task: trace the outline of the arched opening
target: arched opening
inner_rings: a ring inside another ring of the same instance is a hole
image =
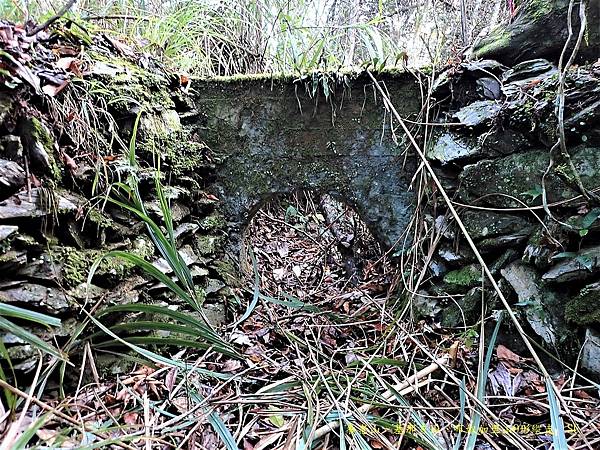
[[[241,270],[248,278],[255,279],[255,274],[259,275],[259,288],[263,294],[276,299],[292,299],[313,305],[327,304],[327,309],[348,313],[359,306],[360,301],[386,298],[390,286],[394,284],[395,274],[386,252],[373,236],[364,222],[353,208],[335,195],[317,193],[310,191],[298,191],[292,194],[273,196],[256,211],[244,233],[241,258]]]

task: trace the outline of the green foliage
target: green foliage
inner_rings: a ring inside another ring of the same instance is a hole
[[[47,343],[37,336],[6,318],[9,317],[36,323],[40,324],[46,327],[59,327],[61,323],[60,319],[47,315],[11,305],[0,303],[0,329],[14,335],[43,352],[54,356],[60,359],[65,357],[60,350]]]
[[[135,336],[116,340],[122,344],[129,343],[129,347],[138,351],[138,344],[149,345],[159,344],[183,346],[193,348],[207,348],[212,345],[215,350],[235,357],[235,351],[211,327],[202,310],[202,300],[204,293],[195,286],[189,268],[178,251],[174,232],[172,214],[169,203],[165,196],[160,177],[160,166],[154,171],[155,192],[159,201],[164,230],[148,215],[139,189],[138,166],[135,152],[137,131],[141,115],[141,111],[135,122],[129,149],[128,157],[130,170],[126,182],[118,182],[113,185],[107,200],[132,214],[145,224],[149,235],[157,251],[167,263],[174,275],[175,280],[161,271],[150,262],[138,255],[131,252],[118,250],[108,252],[96,260],[91,267],[88,277],[88,287],[96,272],[106,258],[116,258],[140,269],[146,274],[167,287],[175,296],[189,305],[203,320],[198,320],[189,315],[150,305],[129,304],[105,309],[99,312],[97,318],[114,312],[150,313],[164,317],[180,324],[143,320],[115,326],[109,330],[112,337],[116,336],[113,331],[154,331],[158,330],[173,333],[176,337],[170,339],[153,336]]]
[[[480,358],[479,365],[479,375],[477,381],[476,397],[479,403],[485,404],[485,392],[492,356],[502,320],[502,315],[500,315],[491,336],[487,351],[485,357],[485,361]],[[482,416],[478,405],[472,412],[471,425],[473,429],[478,431]],[[469,433],[465,445],[465,450],[472,450],[475,448],[477,437],[477,433]]]
[[[563,420],[561,416],[560,408],[556,394],[554,390],[553,381],[547,377],[546,382],[546,387],[550,409],[550,415],[552,431],[553,449],[558,450],[568,450],[569,448],[566,438],[565,433]]]

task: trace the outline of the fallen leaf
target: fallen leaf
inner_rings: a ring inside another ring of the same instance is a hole
[[[296,265],[292,267],[292,270],[296,277],[299,278],[300,278],[302,272],[300,266]]]
[[[54,64],[59,68],[60,68],[64,70],[69,70],[71,65],[76,59],[77,58],[72,57],[63,57],[65,58],[61,58]]]
[[[128,412],[123,415],[123,422],[129,425],[133,425],[137,423],[139,418],[139,414],[136,412]]]
[[[276,428],[281,428],[285,425],[285,421],[282,415],[280,414],[275,414],[270,416],[269,415],[269,420],[273,426],[278,427]]]
[[[496,351],[496,355],[499,360],[503,362],[509,367],[515,367],[519,365],[522,359],[521,357],[503,345],[498,345]]]
[[[223,365],[222,370],[224,372],[230,372],[228,373],[234,372],[241,368],[242,366],[239,360],[228,359]]]
[[[168,392],[171,393],[176,382],[178,370],[175,366],[175,368],[170,369],[165,378],[165,386]]]
[[[258,442],[254,448],[254,450],[261,450],[265,449],[276,442],[279,438],[283,436],[283,432],[278,432],[264,437]]]
[[[594,398],[583,390],[575,390],[573,393],[574,397],[577,398],[585,400],[587,400]]]
[[[204,197],[209,200],[212,201],[219,201],[219,198],[212,194],[206,193],[204,193]]]
[[[44,85],[42,88],[43,93],[51,97],[54,97],[59,93],[69,84],[69,80],[64,80],[60,85],[48,84]]]
[[[250,346],[253,344],[252,343],[250,339],[246,334],[239,332],[234,332],[231,337],[232,342],[237,344],[240,345],[245,345]]]

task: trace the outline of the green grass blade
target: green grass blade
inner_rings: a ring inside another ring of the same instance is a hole
[[[163,316],[171,318],[180,322],[197,328],[201,330],[206,330],[207,333],[213,333],[212,329],[207,328],[204,322],[188,314],[174,310],[164,306],[132,303],[133,304],[124,304],[107,307],[99,311],[95,316],[100,317],[117,312],[137,312],[151,314],[159,314]]]
[[[502,315],[501,313],[492,334],[486,354],[484,363],[479,374],[477,386],[476,399],[483,404],[485,401],[485,389],[487,382],[488,374],[495,344],[502,320]],[[474,430],[478,430],[481,422],[481,414],[477,405],[473,411],[472,419],[471,423]],[[478,434],[476,432],[472,433],[469,433],[467,441],[465,445],[465,450],[473,450],[475,447]]]
[[[552,430],[553,450],[569,450],[565,433],[563,418],[560,415],[560,409],[556,395],[554,391],[553,381],[547,377],[546,382],[546,387],[548,396],[550,411],[550,415]]]
[[[210,424],[213,428],[222,441],[226,446],[227,450],[238,450],[238,447],[232,434],[216,411],[212,410],[208,406],[202,408],[204,412],[208,414],[207,418]],[[204,399],[196,392],[192,392],[190,396],[193,400],[199,403],[203,403]]]
[[[260,283],[260,275],[258,270],[256,258],[251,248],[249,253],[252,260],[254,275],[255,275],[254,286],[253,298],[246,310],[240,319],[234,324],[233,328],[244,322],[251,314],[255,308],[257,304],[260,297],[260,289],[259,291]]]
[[[59,327],[61,324],[61,320],[57,318],[44,314],[32,311],[8,304],[0,303],[0,316],[7,316],[35,322],[50,327]]]
[[[466,386],[464,378],[461,381],[459,388],[460,413],[459,418],[459,430],[452,450],[459,450],[461,442],[462,436],[462,428],[464,421],[465,416],[466,400]]]
[[[4,329],[5,331],[9,332],[38,349],[44,352],[52,355],[62,360],[66,359],[66,356],[59,350],[53,346],[47,343],[37,336],[17,325],[11,322],[4,317],[0,317],[0,329]]]
[[[114,339],[120,342],[147,359],[156,363],[160,363],[172,367],[176,367],[185,371],[190,370],[190,367],[185,363],[168,358],[138,346],[127,341],[118,336],[94,317],[85,311],[84,311],[90,320],[103,331]],[[208,370],[196,368],[194,371],[214,378],[223,379],[228,379],[232,376]]]
[[[187,292],[174,282],[166,275],[149,262],[137,255],[124,251],[110,251],[103,255],[95,261],[90,269],[90,272],[88,276],[88,285],[90,285],[94,275],[103,259],[113,257],[122,259],[133,264],[141,269],[146,273],[165,285],[179,297],[196,309],[198,306],[195,301],[191,298]]]
[[[48,412],[39,417],[36,421],[29,425],[27,428],[15,442],[12,448],[14,450],[25,450],[28,446],[29,442],[35,437],[38,430],[43,427],[50,417],[52,413]]]

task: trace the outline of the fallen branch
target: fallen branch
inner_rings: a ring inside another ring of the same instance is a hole
[[[387,402],[398,394],[402,395],[406,395],[412,392],[417,388],[428,384],[428,381],[420,381],[424,378],[430,375],[448,362],[449,357],[446,355],[437,360],[408,378],[401,383],[393,387],[393,391],[389,390],[385,391],[382,396]],[[333,420],[324,425],[316,430],[314,434],[314,439],[316,440],[339,428],[341,421],[339,420]],[[365,404],[358,408],[359,413],[365,414],[369,412],[369,410],[373,408],[373,404]]]
[[[58,12],[58,13],[51,17],[45,22],[42,24],[37,26],[31,31],[27,32],[27,36],[32,36],[46,29],[53,23],[59,19],[68,12],[71,7],[75,4],[76,0],[69,0]]]

